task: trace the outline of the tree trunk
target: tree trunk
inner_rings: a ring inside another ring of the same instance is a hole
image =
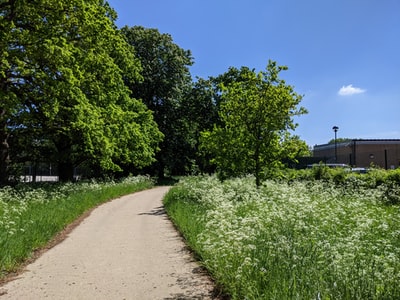
[[[9,134],[7,133],[7,129],[6,122],[4,119],[5,111],[1,109],[0,114],[0,185],[5,185],[8,181],[8,169],[10,161],[9,152],[9,147],[8,140]]]
[[[261,182],[260,165],[259,160],[257,160],[256,163],[256,170],[255,175],[256,183],[256,187],[259,188],[261,184]]]
[[[57,150],[58,170],[59,182],[69,182],[74,180],[74,161],[70,158],[72,158],[72,144],[73,144],[68,136],[60,136],[53,142]]]
[[[58,167],[59,177],[59,181],[62,182],[69,182],[74,180],[74,166],[72,162],[68,162],[62,161],[64,162],[59,162]]]
[[[37,164],[35,161],[32,166],[32,175],[31,173],[32,179],[32,183],[36,183],[37,173],[37,168],[38,170]]]
[[[9,146],[7,140],[7,138],[4,138],[2,133],[1,132],[0,143],[0,185],[5,185],[8,181],[8,176],[9,156]]]
[[[257,143],[254,155],[255,165],[255,171],[256,187],[259,188],[261,184],[261,173],[260,156],[260,145],[261,144]]]
[[[165,164],[161,161],[160,160],[157,164],[157,168],[158,170],[157,174],[159,179],[165,179]]]

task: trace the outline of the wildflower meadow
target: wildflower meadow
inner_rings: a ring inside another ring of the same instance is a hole
[[[153,183],[151,179],[145,176],[136,176],[119,181],[95,182],[97,181],[61,184],[45,183],[32,185],[22,184],[15,187],[4,187],[0,189],[0,279],[16,269],[38,249],[45,246],[54,236],[90,208],[116,197],[151,187]]]
[[[200,177],[190,177],[183,180],[168,193],[164,201],[168,213],[216,281],[234,299],[400,299],[400,207],[383,202],[387,189],[378,187],[372,188],[361,184],[356,177],[340,185],[330,181],[290,180],[267,180],[257,190],[253,176],[221,182],[214,176]]]

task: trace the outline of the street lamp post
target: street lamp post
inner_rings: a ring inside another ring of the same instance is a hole
[[[333,128],[332,128],[335,134],[334,140],[335,146],[335,163],[337,163],[337,132],[339,128],[338,126],[333,126]]]

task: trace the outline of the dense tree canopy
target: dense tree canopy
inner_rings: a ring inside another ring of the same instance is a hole
[[[302,114],[306,112],[304,108],[298,106],[302,97],[294,92],[293,88],[278,77],[279,72],[288,68],[279,66],[275,62],[269,61],[266,71],[257,73],[244,66],[239,70],[232,68],[222,76],[222,100],[220,105],[219,114],[221,121],[221,125],[215,125],[212,130],[203,132],[203,147],[213,155],[213,161],[217,166],[222,176],[236,176],[244,174],[254,174],[259,186],[265,167],[271,167],[282,159],[282,149],[289,150],[291,147],[282,147],[282,142],[290,130],[294,130],[296,126],[293,120],[294,116]]]
[[[63,1],[41,0],[42,1],[8,0],[0,3],[0,49],[1,53],[0,86],[1,99],[0,108],[1,167],[2,181],[6,179],[6,169],[10,159],[9,142],[10,136],[18,137],[19,144],[24,143],[28,149],[35,140],[48,144],[54,151],[54,156],[46,159],[55,159],[59,166],[61,180],[71,180],[74,167],[85,161],[90,161],[104,169],[119,170],[118,162],[129,162],[141,167],[153,162],[156,148],[162,136],[153,120],[152,113],[139,101],[131,98],[125,83],[140,80],[140,63],[135,57],[133,50],[119,33],[114,24],[115,12],[103,1],[93,0],[83,1],[79,0]]]
[[[103,0],[31,0],[3,0],[0,4],[0,185],[9,180],[10,166],[44,162],[57,165],[60,180],[72,180],[76,166],[88,165],[92,172],[130,173],[146,167],[145,171],[161,177],[165,174],[185,174],[197,171],[213,172],[216,166],[223,177],[254,173],[259,183],[267,166],[272,166],[282,160],[293,161],[308,151],[305,143],[290,133],[295,127],[293,116],[305,113],[305,109],[297,107],[302,98],[277,75],[286,68],[269,61],[266,71],[258,73],[245,67],[233,68],[218,76],[192,81],[189,67],[194,63],[190,51],[180,48],[168,34],[139,26],[116,29],[116,12]]]
[[[168,34],[162,34],[156,29],[151,29],[138,26],[133,27],[125,27],[121,29],[129,44],[133,46],[136,54],[141,63],[142,69],[143,81],[128,83],[132,97],[140,99],[154,112],[154,116],[160,130],[165,136],[163,143],[160,146],[161,150],[157,156],[157,167],[159,176],[163,176],[166,168],[171,172],[177,171],[188,162],[185,159],[188,140],[187,136],[189,127],[183,109],[182,111],[183,100],[190,90],[191,84],[191,77],[189,68],[193,63],[190,51],[182,49],[178,45],[174,43],[172,37]]]
[[[184,98],[181,115],[186,116],[187,122],[189,125],[188,143],[185,145],[189,145],[186,156],[190,158],[192,165],[191,171],[196,171],[212,173],[215,170],[209,162],[209,156],[201,151],[200,150],[200,146],[201,132],[207,130],[211,130],[214,125],[215,124],[219,123],[218,108],[219,88],[212,78],[207,79],[197,78],[197,81],[193,83],[192,87],[188,95]]]

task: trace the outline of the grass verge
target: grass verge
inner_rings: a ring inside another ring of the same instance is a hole
[[[167,194],[164,200],[167,212],[215,279],[233,299],[400,299],[400,210],[398,205],[388,205],[381,201],[384,190],[353,186],[339,186],[331,182],[313,181],[296,181],[286,182],[266,181],[260,189],[255,188],[254,179],[250,177],[219,182],[215,177],[196,177],[183,180]]]
[[[44,247],[61,231],[87,211],[96,206],[115,198],[152,187],[154,183],[148,177],[141,176],[127,178],[118,182],[97,182],[54,184],[43,184],[31,186],[25,184],[13,188],[7,187],[0,189],[0,280],[9,274],[18,270],[23,263],[32,256],[35,251]]]

